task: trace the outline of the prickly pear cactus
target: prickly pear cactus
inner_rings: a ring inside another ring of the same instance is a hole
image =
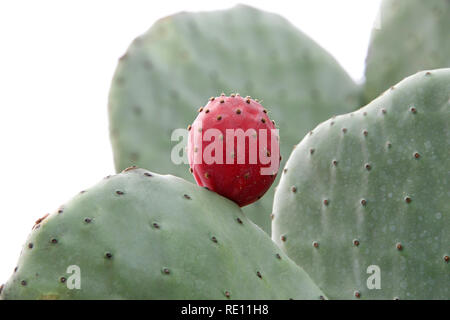
[[[244,216],[236,204],[214,193],[179,178],[168,175],[164,176],[141,169],[132,169],[115,176],[108,177],[95,186],[81,193],[60,209],[36,224],[24,247],[16,270],[3,289],[1,299],[290,299],[318,299],[323,295],[303,270],[297,266],[272,242],[268,236]],[[79,289],[73,275],[78,267]]]
[[[365,91],[366,101],[372,100],[382,92],[402,79],[419,71],[430,69],[450,67],[450,1],[438,0],[384,0],[380,8],[379,15],[372,32],[370,44],[366,61],[366,75]]]
[[[450,299],[450,206],[449,197],[450,175],[450,68],[421,72],[402,81],[365,107],[349,114],[338,116],[322,123],[309,133],[295,149],[286,164],[274,199],[273,239],[295,262],[303,268],[331,299]]]
[[[208,97],[238,92],[242,95],[260,99],[271,112],[270,116],[281,129],[281,155],[288,155],[297,139],[320,122],[334,115],[355,110],[359,105],[359,89],[333,58],[315,43],[280,16],[241,5],[228,10],[196,13],[181,13],[164,18],[153,25],[150,30],[133,41],[125,55],[119,61],[112,83],[109,98],[110,133],[117,171],[129,166],[150,167],[182,177],[193,181],[186,161],[186,165],[174,165],[171,160],[171,150],[178,142],[171,142],[171,135],[174,129],[185,128],[195,119],[197,109],[205,104]],[[266,231],[270,231],[270,217],[273,192],[269,191],[264,198],[243,210],[249,217]]]

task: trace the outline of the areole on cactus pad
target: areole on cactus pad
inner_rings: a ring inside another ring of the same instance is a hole
[[[212,97],[206,106],[202,107],[198,110],[199,114],[189,129],[188,156],[191,170],[198,184],[218,193],[235,202],[241,207],[252,203],[261,198],[270,187],[275,179],[279,168],[280,155],[278,131],[275,127],[275,122],[269,118],[267,110],[263,108],[259,101],[248,96],[244,98],[237,94],[232,94],[228,97],[223,94],[219,97]]]

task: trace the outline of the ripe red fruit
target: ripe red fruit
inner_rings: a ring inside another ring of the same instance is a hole
[[[267,112],[258,101],[247,97],[243,98],[238,94],[228,97],[223,94],[219,97],[211,98],[207,105],[198,109],[199,113],[193,124],[189,126],[188,157],[191,170],[198,185],[203,186],[235,202],[241,207],[252,203],[261,198],[270,187],[275,179],[279,168],[280,155],[279,150],[279,140],[275,125],[268,116]]]

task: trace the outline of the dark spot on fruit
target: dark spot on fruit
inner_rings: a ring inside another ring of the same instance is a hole
[[[354,239],[353,242],[354,246],[359,246],[360,243],[358,239]]]
[[[328,199],[324,199],[323,202],[324,205],[327,206],[329,205],[329,200]]]
[[[242,220],[238,217],[237,219],[236,217],[236,221],[240,224],[243,224]]]
[[[261,273],[258,271],[256,273],[259,278],[261,279],[262,277]]]
[[[330,126],[334,125],[334,121],[331,121],[330,124]]]
[[[51,241],[52,244],[57,244],[58,242],[59,241],[55,238],[52,238]]]
[[[26,286],[27,285],[27,281],[26,280],[22,280],[21,283],[22,286]]]
[[[355,291],[354,294],[354,295],[356,298],[360,298],[361,297],[361,293],[359,291]]]
[[[32,244],[34,243],[29,243],[28,246],[29,249],[32,249],[34,245]]]
[[[316,149],[311,148],[309,151],[309,152],[311,155],[314,154],[315,150]]]
[[[14,273],[16,273],[18,271],[18,267],[16,266],[14,269]]]
[[[169,269],[165,267],[165,268],[162,269],[163,273],[168,275],[169,273],[170,275],[170,270]]]
[[[218,114],[217,119],[219,122],[222,118],[222,116],[220,115],[219,116]]]
[[[154,222],[152,225],[155,229],[159,229],[160,227],[158,223]]]
[[[275,216],[272,212],[270,215],[271,220],[273,220]]]
[[[412,197],[406,196],[404,199],[406,203],[411,203],[412,199],[410,198]]]
[[[80,191],[80,194],[82,194],[86,192],[87,191],[84,190]]]
[[[147,172],[145,172],[144,175],[148,177],[152,177],[152,174],[151,174]]]
[[[209,179],[210,178],[210,174],[209,173],[205,173],[204,175],[206,179]]]
[[[203,107],[200,107],[198,110],[199,114],[200,113],[203,111]]]
[[[205,113],[209,113],[209,109],[207,109],[206,108]]]
[[[420,154],[417,152],[415,152],[414,155],[415,158],[418,159],[420,158]]]
[[[217,243],[218,241],[216,237],[214,236],[212,236],[211,239],[214,243]]]
[[[333,160],[332,162],[333,166],[337,166],[338,162],[337,160]]]
[[[325,297],[321,295],[319,297],[320,300],[325,300]]]
[[[411,111],[414,115],[415,114],[417,113],[417,109],[415,107],[411,107],[410,109],[410,113]]]
[[[263,112],[267,114],[267,110],[265,109],[263,109]]]
[[[263,118],[261,118],[261,122],[264,123],[267,121]]]
[[[190,131],[192,127],[191,125],[188,125],[187,130]]]
[[[110,259],[112,259],[113,256],[112,253],[108,252],[105,253],[105,258]]]
[[[432,73],[428,71],[424,74],[427,76],[430,76],[431,74]]]
[[[118,195],[122,195],[125,193],[123,191],[117,190],[116,193]]]
[[[347,132],[347,129],[346,128],[342,128],[342,132],[345,133]]]
[[[283,172],[286,173],[288,169],[286,167],[284,170],[283,168]]]
[[[384,108],[381,109],[382,114],[386,114],[387,110]]]
[[[366,206],[367,202],[365,199],[361,199],[361,201],[360,202],[362,206]]]
[[[245,173],[244,175],[244,179],[248,179],[249,177],[249,173]]]
[[[281,239],[284,243],[285,242],[287,238],[285,237],[287,236],[283,235],[282,234]]]
[[[233,98],[235,97],[235,94],[234,93],[229,96]]]
[[[64,209],[62,206],[58,209],[58,214],[59,214],[63,213]]]
[[[93,220],[90,218],[85,218],[84,221],[85,223],[89,223]]]
[[[367,136],[368,135],[368,131],[366,130],[364,130],[363,133],[364,136]]]
[[[190,173],[193,173],[193,169],[191,168],[189,168]]]
[[[292,185],[291,190],[293,193],[296,193],[297,189],[294,185],[293,187]]]
[[[215,97],[210,97],[209,101],[214,101],[215,99]]]
[[[223,99],[221,99],[220,102],[222,104],[226,101]]]
[[[400,251],[403,249],[403,245],[401,243],[397,243],[396,246],[397,250],[401,250]]]
[[[367,163],[366,165],[365,163],[365,167],[368,171],[371,170],[371,165]]]
[[[276,256],[277,259],[281,260],[281,255],[277,253]]]
[[[386,146],[387,148],[391,148],[392,147],[392,143],[388,141],[387,143],[386,141]]]
[[[65,277],[61,277],[60,280],[61,283],[65,283],[67,279]]]
[[[241,114],[241,110],[239,109],[237,109],[236,112],[236,114]]]
[[[450,261],[450,257],[447,255],[446,254],[443,258],[445,262],[449,262]]]
[[[313,241],[312,245],[313,245],[314,248],[318,248],[319,247],[319,243],[317,241]]]
[[[0,285],[0,295],[2,293],[4,286],[4,284]]]
[[[224,293],[227,298],[230,298],[230,292],[226,291],[224,292],[226,293]]]
[[[187,200],[191,200],[191,197],[189,195],[185,194],[184,193],[184,198],[189,199]]]

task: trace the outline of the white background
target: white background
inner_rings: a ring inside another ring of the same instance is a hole
[[[98,1],[29,1],[0,1],[0,246],[0,284],[6,281],[14,269],[22,246],[36,219],[54,210],[80,191],[94,184],[105,176],[114,172],[107,122],[107,99],[110,82],[118,59],[133,39],[145,31],[159,18],[180,11],[224,9],[235,5],[239,1],[116,1],[110,0]],[[283,15],[332,54],[357,82],[362,82],[365,57],[371,29],[376,17],[380,0],[362,0],[243,1],[247,4]]]

